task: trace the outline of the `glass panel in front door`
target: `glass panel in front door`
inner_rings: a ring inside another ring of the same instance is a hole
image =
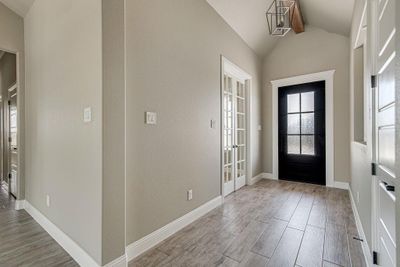
[[[314,101],[314,91],[302,93],[290,94],[287,95],[287,154],[308,155],[315,155],[315,127],[314,118],[315,114]]]

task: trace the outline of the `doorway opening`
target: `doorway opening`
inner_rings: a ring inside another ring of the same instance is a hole
[[[250,166],[250,106],[251,76],[227,59],[222,56],[221,65],[221,93],[222,97],[221,110],[221,119],[222,123],[221,127],[222,173],[222,195],[225,196],[239,189],[248,183]]]
[[[2,190],[7,192],[11,196],[16,199],[18,194],[18,145],[17,108],[18,89],[17,76],[17,56],[16,54],[0,50],[0,138],[0,145],[1,149],[0,158],[0,182]]]
[[[324,185],[326,184],[325,139],[325,81],[280,87],[279,90],[279,172],[279,179],[310,183]]]

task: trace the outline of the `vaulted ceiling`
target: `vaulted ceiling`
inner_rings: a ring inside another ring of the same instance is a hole
[[[24,17],[27,13],[35,0],[0,0],[1,4],[2,3],[10,9],[22,17]]]
[[[273,48],[275,44],[281,37],[273,37],[268,34],[267,23],[265,14],[267,9],[273,0],[206,0],[216,11],[241,37],[258,55],[265,55]],[[347,36],[350,34],[351,23],[354,5],[354,0],[297,0],[299,1],[304,20],[306,24],[323,29],[329,32],[335,33]]]

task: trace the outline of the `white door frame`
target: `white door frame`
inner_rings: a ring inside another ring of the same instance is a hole
[[[22,125],[21,114],[21,89],[20,84],[21,86],[20,78],[21,80],[20,69],[20,52],[12,50],[7,49],[0,47],[0,50],[8,53],[15,54],[16,56],[16,84],[18,97],[17,100],[17,145],[18,149],[17,160],[18,164],[17,169],[17,177],[16,181],[17,185],[17,201],[21,200],[22,190],[21,176],[21,172],[22,164],[21,166],[22,159],[21,150],[22,152],[21,145],[21,130],[23,129]],[[20,209],[20,202],[16,202],[16,209]],[[4,99],[1,100],[4,101]]]
[[[326,71],[292,77],[271,81],[272,86],[273,106],[273,123],[272,127],[273,131],[273,178],[278,180],[279,174],[279,160],[278,137],[278,91],[280,87],[321,81],[325,81],[325,110],[326,117],[325,121],[326,129],[326,186],[333,187],[340,187],[339,183],[335,185],[334,176],[334,130],[333,125],[334,121],[333,110],[333,83],[335,70]]]
[[[224,114],[223,110],[224,108],[223,104],[224,90],[224,74],[229,73],[236,77],[241,79],[245,81],[246,91],[246,185],[250,185],[251,183],[252,172],[251,168],[252,164],[251,149],[251,131],[252,125],[251,120],[252,100],[251,102],[252,80],[252,76],[235,64],[222,55],[221,56],[221,60],[220,67],[221,65],[220,78],[220,123],[220,151],[221,155],[220,168],[221,195],[224,199],[224,142],[223,144],[224,136]]]

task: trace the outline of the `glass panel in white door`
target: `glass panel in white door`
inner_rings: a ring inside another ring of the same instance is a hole
[[[234,123],[233,119],[234,115],[233,90],[233,82],[231,77],[224,75],[224,81],[223,104],[223,112],[224,120],[223,124],[224,136],[223,140],[224,152],[224,170],[223,174],[224,182],[224,195],[228,195],[234,191],[234,149],[233,145],[234,141]]]
[[[223,175],[224,181],[224,194],[225,196],[244,186],[246,182],[246,151],[247,147],[246,142],[246,91],[245,84],[237,79],[226,74],[224,76],[224,89],[223,96],[224,136],[223,140],[224,144],[224,171]]]
[[[236,167],[235,190],[237,190],[245,185],[246,181],[246,99],[245,84],[240,81],[236,81],[236,92],[235,96],[236,108],[236,112],[233,113],[236,115],[236,125],[235,130],[236,132],[235,137]]]

